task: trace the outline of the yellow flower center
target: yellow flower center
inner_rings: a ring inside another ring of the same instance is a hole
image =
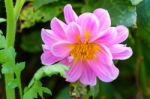
[[[71,51],[70,55],[72,56],[74,61],[79,61],[77,60],[85,61],[91,59],[95,59],[96,58],[96,54],[100,49],[100,47],[95,43],[83,43],[79,42],[81,43],[71,44],[71,46],[70,46],[72,50]]]

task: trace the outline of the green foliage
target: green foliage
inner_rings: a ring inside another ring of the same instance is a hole
[[[5,38],[2,34],[1,32],[0,37],[0,64],[2,64],[2,68],[1,70],[2,74],[13,74],[14,76],[14,73],[16,78],[7,82],[7,89],[16,89],[14,88],[18,87],[21,93],[22,88],[21,87],[21,85],[20,76],[22,71],[25,67],[25,63],[24,62],[15,64],[16,53],[14,48],[10,47],[11,48],[6,48],[6,42]]]
[[[39,95],[43,98],[41,99],[45,99],[43,97],[43,93],[46,93],[51,95],[51,91],[47,88],[42,86],[42,83],[39,81],[35,81],[31,88],[25,88],[25,93],[23,97],[23,99],[33,99],[38,98],[38,94]]]
[[[58,1],[59,0],[34,0],[33,3],[34,8],[36,8],[36,9],[42,6],[46,6],[44,5],[51,3]]]
[[[12,60],[14,60],[16,54],[13,48],[6,48],[8,49],[4,49],[0,50],[0,63],[12,62]]]
[[[15,67],[14,68],[15,73],[20,75],[21,71],[23,71],[23,70],[25,67],[25,62],[20,62],[22,63],[17,63]]]
[[[59,74],[63,77],[65,77],[65,71],[69,69],[65,66],[60,64],[54,64],[56,65],[49,66],[45,66],[40,68],[34,75],[34,76],[28,86],[28,87],[25,88],[24,92],[23,99],[33,99],[38,97],[38,95],[42,97],[44,99],[43,97],[43,93],[46,93],[51,95],[51,91],[47,88],[42,86],[42,83],[40,81],[41,78],[46,76],[50,77],[55,74]]]
[[[26,51],[31,53],[35,53],[41,51],[42,48],[40,44],[42,43],[40,35],[41,35],[40,32],[34,31],[36,32],[31,32],[30,34],[26,35],[23,37],[22,36],[21,43],[21,48]]]
[[[56,97],[56,99],[62,99],[62,97],[65,97],[65,99],[72,99],[70,95],[69,94],[69,87],[65,87],[65,89],[64,87]]]
[[[82,11],[82,12],[93,11],[95,9],[100,7],[103,8],[107,9],[110,14],[112,22],[112,25],[118,25],[120,24],[128,26],[135,26],[136,24],[136,10],[135,6],[132,6],[130,2],[131,1],[125,0],[87,0],[86,4],[83,6]]]
[[[130,0],[132,4],[133,5],[137,5],[144,0]]]
[[[13,63],[12,62],[8,62],[2,65],[3,68],[1,70],[2,74],[4,74],[13,73],[14,71],[13,72],[13,67],[11,67],[9,66]]]
[[[150,36],[150,12],[149,14],[150,10],[150,4],[149,0],[144,0],[144,1],[140,3],[137,7],[137,28],[138,26],[137,30],[138,34],[142,39],[146,44],[147,42],[147,44],[150,48],[150,38],[149,40]]]
[[[15,79],[9,82],[7,87],[9,88],[7,89],[14,89],[18,87],[18,84],[17,79]]]
[[[21,14],[19,19],[20,19],[21,22],[22,20],[21,29],[21,30],[25,28],[28,28],[34,25],[36,24],[34,23],[40,22],[44,22],[48,21],[52,18],[56,16],[60,13],[60,6],[47,5],[43,6],[38,9],[34,9],[34,7],[30,5],[29,5],[25,8],[24,8]]]
[[[3,35],[1,29],[0,31],[0,49],[7,47],[6,46],[6,41],[4,36]]]

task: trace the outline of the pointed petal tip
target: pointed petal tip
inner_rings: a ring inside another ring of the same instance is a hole
[[[78,17],[74,10],[73,9],[71,5],[72,4],[67,4],[64,8],[64,15],[66,23],[69,24],[71,22],[76,21]]]

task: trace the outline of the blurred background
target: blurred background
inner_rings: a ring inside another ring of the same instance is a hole
[[[40,56],[42,52],[41,44],[42,44],[40,33],[42,28],[50,28],[50,20],[55,16],[64,21],[63,14],[63,8],[66,4],[71,3],[78,15],[84,12],[92,11],[97,8],[103,8],[107,9],[110,14],[112,22],[112,27],[120,24],[124,25],[128,27],[130,32],[129,38],[123,43],[128,45],[126,46],[131,46],[133,50],[133,55],[130,59],[123,61],[115,61],[116,66],[120,69],[120,75],[116,80],[111,83],[105,83],[98,81],[97,85],[92,91],[91,89],[89,93],[93,95],[95,99],[149,99],[150,93],[150,0],[27,0],[22,10],[21,14],[17,23],[17,29],[15,45],[16,50],[17,54],[17,58],[16,61],[19,62],[26,61],[26,66],[22,74],[22,82],[23,88],[27,86],[34,74],[42,65],[40,60]],[[59,76],[54,76],[50,78],[46,77],[42,79],[43,85],[51,89],[53,94],[51,96],[44,94],[44,99],[72,99],[69,95],[69,83],[65,82],[65,79]],[[5,99],[4,76],[0,73],[0,99]],[[0,18],[6,18],[6,14],[5,9],[4,0],[0,0]],[[6,27],[6,23],[4,22],[0,24],[0,29],[5,33]],[[18,90],[15,91],[18,92]]]

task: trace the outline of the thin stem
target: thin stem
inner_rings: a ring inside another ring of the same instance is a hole
[[[14,11],[15,13],[15,18],[17,21],[22,7],[25,2],[25,0],[17,0],[16,3]]]
[[[6,43],[7,43],[6,47],[8,48],[14,46],[15,36],[16,25],[15,22],[14,14],[13,1],[11,0],[5,0],[6,11],[7,15],[7,28],[6,33],[7,31],[6,36]],[[13,80],[14,80],[14,74],[8,73],[9,74],[5,74],[5,82],[6,94],[6,98],[9,99],[15,99],[15,90],[13,89],[8,89],[8,83]]]
[[[20,77],[21,79],[20,75],[22,74],[17,74],[20,76],[17,77],[18,87],[19,87],[20,99],[22,99],[22,88],[21,81]]]
[[[17,0],[16,3],[14,10],[14,16],[16,21],[17,21],[22,7],[25,2],[25,0]],[[15,75],[20,77],[17,77],[18,86],[19,90],[20,98],[22,99],[22,86],[20,76],[20,74],[17,74]]]
[[[89,99],[89,96],[87,94],[87,87],[79,82],[75,82],[77,83],[72,83],[70,86],[70,90],[71,88],[70,93],[70,94],[72,98],[73,99]]]
[[[141,43],[139,39],[138,40],[138,36],[136,39],[137,45],[136,44],[137,48],[136,47],[137,51],[137,56],[136,69],[137,67],[136,72],[136,77],[137,75],[136,79],[138,80],[138,87],[141,87],[139,89],[141,90],[143,94],[146,99],[150,99],[145,97],[149,96],[148,95],[148,85],[146,72],[146,68],[144,63],[144,59],[142,51]]]

